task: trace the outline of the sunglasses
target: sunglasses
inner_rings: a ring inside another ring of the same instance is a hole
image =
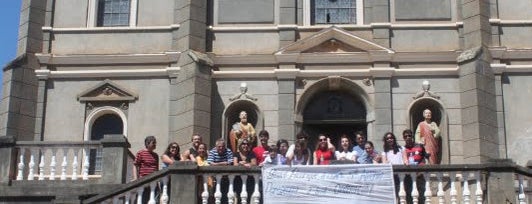
[[[171,149],[177,149],[179,147],[175,146],[171,146]]]

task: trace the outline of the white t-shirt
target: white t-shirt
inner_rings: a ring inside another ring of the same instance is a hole
[[[382,152],[382,157],[386,157],[386,158],[388,162],[389,163],[393,165],[396,164],[404,164],[403,161],[403,155],[404,147],[401,146],[399,149],[399,150],[395,155],[393,149],[386,152]]]
[[[335,154],[336,160],[353,160],[354,162],[357,153],[356,152],[352,152],[348,151],[347,152],[343,151],[342,152],[338,151],[335,151]]]

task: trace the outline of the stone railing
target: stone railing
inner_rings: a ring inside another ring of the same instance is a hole
[[[70,142],[66,141],[16,141],[13,139],[2,138],[0,150],[5,154],[6,158],[12,158],[2,161],[3,164],[1,170],[3,183],[9,183],[9,181],[37,181],[60,180],[91,180],[95,179],[100,180],[96,183],[109,183],[118,184],[125,183],[128,178],[132,164],[134,155],[129,152],[129,144],[123,135],[105,135],[103,140],[97,141]],[[89,169],[93,170],[97,165],[99,168],[100,172],[89,172]],[[98,160],[94,157],[96,152],[100,152],[101,156]]]
[[[530,188],[528,182],[532,175],[532,170],[505,162],[498,162],[486,164],[464,165],[405,166],[393,166],[396,183],[397,199],[399,203],[467,203],[492,203],[496,204],[509,202],[522,204],[530,202]],[[121,188],[108,193],[99,195],[83,201],[83,203],[139,203],[138,200],[143,200],[143,194],[150,198],[144,198],[147,203],[237,203],[235,197],[239,197],[240,203],[260,203],[262,192],[259,187],[260,177],[261,169],[257,167],[250,168],[236,167],[199,167],[189,162],[180,162],[180,163],[125,185]],[[247,191],[236,191],[236,189],[247,189]],[[254,178],[246,182],[241,182],[247,179]],[[143,191],[150,191],[149,195]]]

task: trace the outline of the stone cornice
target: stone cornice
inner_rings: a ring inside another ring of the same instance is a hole
[[[493,71],[495,74],[510,73],[532,73],[532,65],[515,65],[497,64],[491,64],[490,66],[492,67]]]
[[[155,26],[133,27],[90,27],[68,28],[46,27],[42,27],[42,31],[44,32],[59,33],[85,33],[96,32],[100,33],[113,32],[135,32],[158,31],[170,31],[179,29],[180,25],[178,24],[171,24],[173,25],[163,26]]]
[[[92,70],[84,70],[62,71],[52,71],[47,69],[43,69],[35,70],[36,76],[41,80],[45,80],[51,78],[98,78],[121,77],[165,77],[174,78],[178,76],[181,67],[168,67],[161,69],[127,69],[105,70],[98,69]]]
[[[518,60],[527,59],[532,60],[532,49],[509,49],[505,47],[490,47],[489,50],[493,58],[497,59],[514,60]]]
[[[217,25],[219,26],[210,26],[208,29],[214,32],[231,32],[254,31],[252,32],[261,31],[270,31],[272,32],[282,30],[289,30],[310,31],[321,30],[329,27],[332,25],[314,25],[310,26],[290,25],[267,25],[263,26],[257,25],[233,25],[223,26]],[[392,28],[390,29],[398,28],[396,29],[414,28],[428,28],[426,29],[435,28],[449,28],[451,29],[463,26],[463,22],[434,23],[420,23],[416,22],[414,23],[373,23],[369,25],[334,25],[337,27],[342,28],[348,30],[371,29]],[[503,21],[506,22],[511,23],[511,21]]]
[[[173,63],[177,62],[181,53],[179,52],[165,52],[167,53],[155,54],[139,54],[117,55],[62,55],[44,54],[38,53],[36,55],[41,65],[98,65],[121,64],[166,64]]]
[[[210,58],[213,59],[215,66],[246,65],[266,65],[289,64],[343,64],[347,63],[356,64],[367,64],[376,61],[387,61],[395,63],[417,62],[446,63],[456,63],[456,59],[460,52],[458,51],[444,51],[442,52],[402,52],[390,54],[391,53],[369,52],[345,53],[295,53],[283,54],[241,55],[235,55],[229,56],[210,54]]]
[[[360,69],[323,69],[315,70],[293,69],[283,69],[261,70],[249,70],[213,71],[213,78],[268,78],[289,79],[293,79],[299,77],[307,78],[308,77],[325,77],[335,75],[333,76],[356,77],[369,77],[367,76],[380,77],[405,76],[458,76],[458,67],[434,68],[417,68],[397,69],[393,67],[372,67]]]

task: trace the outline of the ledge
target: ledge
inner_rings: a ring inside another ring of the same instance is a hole
[[[178,24],[171,24],[173,25],[165,26],[153,26],[131,27],[123,26],[117,27],[89,27],[67,28],[44,27],[42,27],[42,31],[44,32],[59,33],[78,33],[82,32],[91,33],[99,33],[114,32],[118,31],[123,32],[135,32],[158,31],[171,31],[179,29],[180,25]]]

